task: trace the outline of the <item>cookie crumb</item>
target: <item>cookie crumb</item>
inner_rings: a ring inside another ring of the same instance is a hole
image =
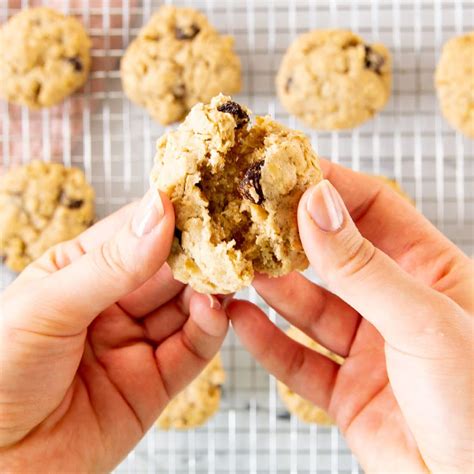
[[[217,110],[224,113],[228,113],[234,116],[236,123],[236,128],[239,129],[245,126],[249,121],[249,116],[239,104],[232,101],[230,101],[225,103],[218,106]]]

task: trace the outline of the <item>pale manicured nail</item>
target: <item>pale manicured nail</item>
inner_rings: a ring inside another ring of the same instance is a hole
[[[205,295],[208,297],[209,303],[210,308],[213,309],[217,310],[221,309],[221,305],[217,298],[213,296],[208,294],[209,295]]]
[[[156,190],[150,189],[145,195],[140,202],[133,218],[132,225],[133,232],[139,237],[141,237],[151,231],[161,220],[164,214],[164,210],[160,195]]]
[[[315,186],[307,200],[307,211],[317,226],[324,231],[336,231],[342,227],[344,217],[342,205],[342,200],[335,189],[328,180],[324,180]]]

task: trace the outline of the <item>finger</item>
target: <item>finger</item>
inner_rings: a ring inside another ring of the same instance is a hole
[[[42,310],[36,312],[17,310],[20,317],[16,325],[22,324],[30,330],[35,330],[51,335],[67,335],[81,333],[99,313],[119,299],[140,287],[160,269],[168,256],[173,236],[174,224],[174,214],[171,202],[165,196],[150,190],[143,199],[132,217],[113,238],[104,242],[66,267],[44,278],[29,282],[20,289],[27,297],[21,299],[21,304],[25,305],[25,309],[34,305]]]
[[[300,329],[329,350],[343,356],[347,356],[349,351],[360,321],[360,316],[355,310],[333,294],[306,279],[303,275],[295,272],[283,277],[277,278],[270,278],[260,274],[254,279],[253,285],[264,300],[289,322]]]
[[[306,347],[291,339],[273,324],[260,309],[251,303],[237,300],[233,300],[228,305],[226,310],[238,338],[251,354],[261,363],[263,367],[284,383],[292,390],[324,409],[328,409],[338,371],[339,365],[322,355]]]
[[[201,295],[196,293],[191,297],[190,306],[190,315],[183,328],[159,345],[155,352],[156,360],[166,392],[171,398],[180,391],[202,371],[219,350],[224,340],[228,326],[228,319],[224,310],[216,298],[209,295]]]
[[[376,327],[387,341],[396,347],[409,351],[421,349],[422,339],[428,346],[433,345],[428,332],[442,326],[448,321],[455,321],[460,308],[447,297],[433,290],[406,273],[391,259],[360,234],[340,196],[332,185],[326,179],[305,192],[298,207],[298,221],[301,240],[306,253],[315,270],[327,285],[329,290],[345,301]]]
[[[193,296],[198,294],[187,285],[174,299],[159,307],[152,312],[143,319],[143,326],[146,338],[155,344],[160,344],[166,339],[180,330],[189,318],[190,312],[190,303]]]
[[[181,311],[175,300],[173,300],[159,307],[143,320],[143,325],[147,339],[151,341],[155,344],[159,344],[182,328],[189,316]]]
[[[77,239],[82,247],[88,252],[104,242],[112,238],[123,226],[126,222],[130,220],[139,203],[137,202],[132,202],[94,224],[94,225],[78,236]]]
[[[326,160],[320,160],[325,178],[337,189],[362,235],[397,262],[406,271],[428,284],[432,284],[442,277],[455,257],[467,258],[425,218],[417,211],[413,205],[380,180],[374,177],[358,173]]]
[[[171,300],[182,291],[184,284],[174,279],[170,267],[165,263],[152,277],[139,288],[119,300],[120,306],[130,315],[136,317],[142,317],[148,314],[165,303]]]
[[[190,312],[190,301],[195,292],[187,285],[180,294],[170,301],[159,307],[148,315],[143,320],[143,325],[145,332],[147,338],[155,344],[159,344],[164,340],[182,328],[184,324],[188,319]]]
[[[134,202],[122,208],[100,221],[73,240],[60,244],[51,249],[51,258],[45,258],[46,266],[40,269],[51,273],[65,267],[86,253],[91,251],[113,237],[133,215],[138,203]],[[164,265],[152,277],[139,288],[118,301],[120,305],[130,316],[140,317],[144,316],[162,304],[170,300],[180,292],[184,285],[174,279],[171,271],[168,265]],[[30,271],[25,274],[24,281],[38,278],[39,275],[35,272]]]

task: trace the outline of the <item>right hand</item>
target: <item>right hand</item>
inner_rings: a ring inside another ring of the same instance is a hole
[[[292,340],[271,323],[260,309],[248,302],[234,301],[227,306],[227,312],[240,339],[261,364],[294,391],[328,411],[340,427],[356,457],[367,472],[472,472],[474,404],[473,389],[473,264],[460,250],[437,231],[414,207],[376,179],[353,172],[323,160],[324,174],[333,185],[325,181],[308,190],[299,202],[298,219],[301,240],[311,264],[327,286],[322,288],[296,273],[277,279],[258,277],[253,284],[262,297],[292,324],[329,349],[346,358],[342,366]]]

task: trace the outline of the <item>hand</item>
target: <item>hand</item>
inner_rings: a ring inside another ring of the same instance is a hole
[[[156,419],[169,400],[198,374],[219,350],[227,330],[228,320],[215,297],[200,295],[174,280],[168,267],[164,264],[169,252],[174,230],[173,206],[165,196],[149,191],[139,205],[131,205],[99,223],[74,240],[58,245],[26,269],[0,297],[0,472],[108,472],[130,451]]]
[[[296,273],[279,279],[257,278],[254,285],[263,298],[291,323],[331,350],[346,358],[341,366],[290,339],[268,320],[263,312],[249,302],[235,301],[228,304],[227,311],[238,336],[251,353],[272,373],[300,395],[327,410],[340,427],[356,457],[367,472],[472,472],[473,464],[473,318],[473,269],[471,261],[442,235],[407,202],[377,180],[323,161],[325,175],[334,187],[327,180],[308,190],[299,202],[298,219],[301,240],[311,264],[327,286],[325,290]]]

